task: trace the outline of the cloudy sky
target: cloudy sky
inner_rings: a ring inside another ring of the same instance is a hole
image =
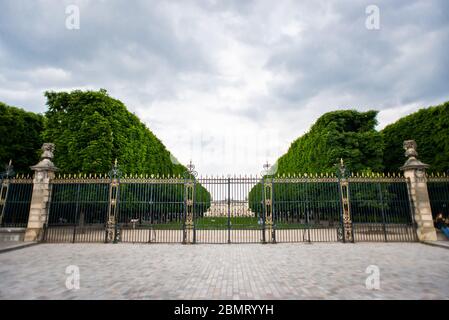
[[[129,109],[141,118],[181,162],[187,163],[191,158],[201,174],[259,173],[265,160],[272,163],[286,151],[293,140],[304,133],[322,113],[338,109],[379,110],[379,128],[423,106],[434,105],[449,100],[449,2],[445,0],[413,1],[319,1],[247,1],[243,0],[225,1],[135,1],[115,0],[53,1],[1,0],[0,5],[0,101],[32,111],[45,112],[44,90],[107,89],[110,95],[123,101]],[[379,28],[373,28],[373,11],[366,11],[368,5],[376,5],[379,10]],[[79,9],[79,30],[71,8],[74,3]]]

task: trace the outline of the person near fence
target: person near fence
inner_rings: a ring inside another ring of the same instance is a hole
[[[449,228],[447,224],[446,225],[446,221],[444,218],[443,213],[440,212],[435,219],[435,227],[443,232],[448,239],[449,237]]]

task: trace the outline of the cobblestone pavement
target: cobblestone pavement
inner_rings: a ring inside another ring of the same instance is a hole
[[[449,250],[415,243],[374,243],[334,244],[219,245],[155,245],[109,244],[43,244],[0,254],[0,299],[250,299],[449,299]],[[77,265],[80,271],[80,290],[68,290],[65,285],[68,276],[65,272],[68,265]],[[365,271],[369,265],[378,265],[380,272],[380,290],[369,290],[364,283],[369,274]]]

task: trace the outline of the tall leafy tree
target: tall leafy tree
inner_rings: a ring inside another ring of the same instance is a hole
[[[383,160],[386,170],[391,171],[398,171],[398,168],[403,165],[405,161],[403,148],[402,147],[403,141],[412,139],[416,141],[418,145],[418,151],[420,160],[430,165],[430,171],[449,171],[449,101],[440,105],[422,109],[414,113],[400,119],[394,123],[387,126],[381,131],[385,146],[385,150]]]
[[[109,171],[114,159],[118,159],[123,171],[129,173],[149,174],[153,173],[164,174],[179,174],[185,171],[184,167],[171,161],[170,153],[156,136],[133,114],[128,111],[122,102],[109,96],[105,90],[95,91],[81,91],[77,90],[70,92],[46,92],[48,109],[46,116],[48,121],[43,135],[46,141],[51,141],[56,144],[55,162],[62,172],[83,172],[88,173]]]
[[[42,115],[26,111],[22,109],[4,104],[0,101],[0,171],[4,171],[4,166],[12,159],[14,167],[16,172],[30,172],[29,166],[36,164],[39,159],[39,155],[38,151],[42,143],[41,135],[44,125],[44,118]]]
[[[183,174],[187,169],[183,166],[173,162],[169,152],[162,143],[134,114],[130,113],[122,102],[109,96],[105,90],[95,91],[81,91],[77,90],[70,92],[46,92],[48,111],[46,112],[47,122],[43,135],[45,140],[55,143],[56,149],[54,162],[63,173],[107,173],[116,158],[119,162],[121,170],[125,173],[166,175],[171,174]],[[133,213],[136,205],[133,201],[144,195],[148,201],[155,201],[155,197],[162,202],[184,203],[183,185],[152,186],[159,191],[150,194],[137,192],[133,186],[122,186],[121,197],[129,201],[121,203],[121,210]],[[201,184],[196,185],[196,197],[202,198],[205,205],[200,209],[201,214],[210,207],[210,194]],[[63,196],[75,200],[77,190],[72,190]],[[89,194],[93,191],[85,189],[85,194]],[[157,210],[166,210],[168,207],[162,207]],[[157,209],[152,209],[152,213],[156,213]]]
[[[295,140],[291,145],[287,153],[278,160],[278,171],[280,174],[287,173],[320,173],[335,170],[335,164],[339,162],[340,158],[343,158],[346,164],[351,171],[381,171],[383,168],[382,160],[383,152],[383,144],[381,134],[375,130],[377,111],[360,112],[352,110],[337,111],[329,112],[320,117],[312,127],[309,132]]]
[[[318,173],[335,172],[336,166],[342,157],[349,170],[354,172],[369,171],[382,172],[383,143],[381,134],[375,130],[377,111],[360,112],[353,110],[342,110],[327,113],[320,117],[311,128],[309,132],[294,141],[288,151],[277,162],[277,174]],[[274,193],[274,203],[279,203],[275,209],[281,215],[283,214],[298,220],[305,215],[302,203],[297,202],[298,199],[306,199],[315,205],[315,214],[327,219],[335,219],[330,213],[327,206],[335,206],[339,198],[338,190],[335,185],[313,184],[308,183],[306,188],[300,185],[288,184],[278,184]],[[260,203],[263,194],[260,182],[249,192],[249,205],[254,212],[260,214],[263,208]],[[289,206],[281,204],[290,202]]]

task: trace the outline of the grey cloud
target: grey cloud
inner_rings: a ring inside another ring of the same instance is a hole
[[[354,5],[346,2],[333,8],[338,15],[337,19],[319,29],[312,27],[304,32],[304,37],[290,42],[289,45],[279,44],[280,49],[276,49],[265,67],[274,72],[287,72],[294,80],[289,86],[272,86],[272,94],[290,102],[295,102],[297,107],[306,104],[308,100],[330,90],[336,94],[348,94],[362,102],[388,107],[400,100],[407,104],[417,99],[442,97],[448,93],[443,83],[447,83],[449,66],[447,55],[442,52],[448,52],[449,22],[443,17],[448,5],[443,1],[435,1],[412,5],[409,1],[403,2],[379,1],[381,24],[381,30],[375,31],[367,30],[364,25],[366,16],[364,9],[369,2]],[[421,55],[414,54],[423,50],[422,44],[425,48]],[[337,106],[321,106],[325,108],[332,108]]]
[[[175,35],[174,23],[170,18],[170,9],[161,3],[135,2],[131,6],[128,1],[104,1],[80,2],[81,29],[74,31],[65,28],[65,3],[44,1],[33,2],[25,1],[8,1],[0,3],[0,27],[1,31],[0,48],[2,59],[0,66],[1,74],[7,76],[10,81],[25,79],[42,91],[49,87],[72,87],[80,86],[132,88],[139,90],[140,86],[146,89],[147,102],[159,97],[174,97],[178,84],[177,75],[184,73],[206,73],[213,67],[203,46],[194,38],[181,38]],[[71,76],[71,81],[54,84],[44,80],[38,83],[33,83],[33,79],[27,77],[35,68],[45,68],[50,67],[67,71]]]

